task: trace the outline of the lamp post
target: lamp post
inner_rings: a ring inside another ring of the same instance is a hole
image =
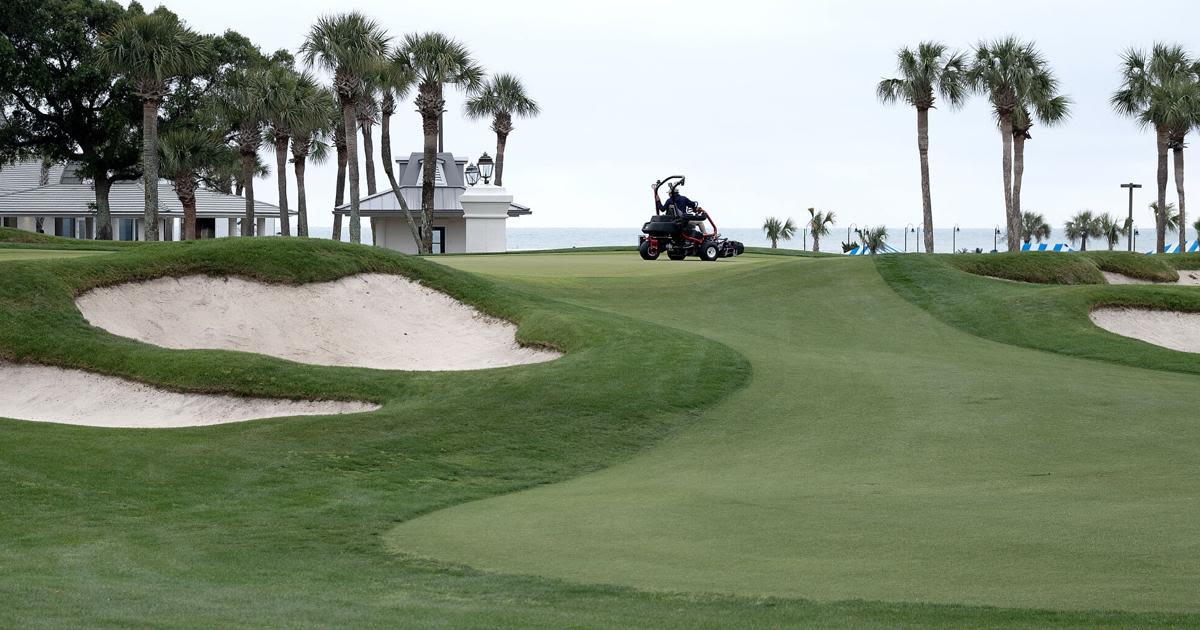
[[[1130,183],[1120,185],[1121,188],[1127,188],[1129,191],[1128,200],[1128,223],[1131,227],[1133,224],[1133,197],[1134,189],[1141,188],[1142,184]],[[1129,251],[1132,252],[1135,248],[1135,242],[1133,236],[1132,229],[1129,238]]]
[[[465,178],[468,185],[473,186],[477,184],[480,179],[480,175],[478,167],[472,163],[467,166],[465,170]]]
[[[915,234],[915,226],[911,223],[907,223],[904,229],[905,238],[904,243],[904,252],[907,253],[907,239],[910,232]]]
[[[952,234],[952,249],[951,253],[957,253],[956,242],[956,237],[960,230],[959,226],[956,222],[953,227]]]
[[[807,227],[802,228],[802,250],[807,250]]]
[[[1132,224],[1130,232],[1130,251],[1134,251],[1136,248],[1136,238],[1139,234],[1136,224]]]
[[[487,152],[484,152],[477,162],[479,172],[483,179],[485,185],[489,185],[494,168],[494,162]]]
[[[994,240],[993,253],[998,251],[998,240],[1001,230],[997,224],[994,231]]]
[[[847,239],[846,243],[848,246],[851,242],[851,231],[853,228],[856,232],[858,227],[856,223],[852,223],[847,228]]]

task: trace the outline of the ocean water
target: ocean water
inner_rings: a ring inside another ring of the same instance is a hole
[[[604,246],[636,245],[640,230],[639,226],[628,228],[507,228],[507,246],[510,251],[522,251]],[[934,230],[935,252],[946,253],[964,250],[989,252],[997,245],[1002,252],[1006,246],[1003,234],[997,236],[993,228],[962,228],[956,233],[950,228]],[[724,236],[742,242],[747,246],[770,247],[769,242],[760,228],[729,228],[721,231]],[[919,251],[922,246],[916,233],[905,234],[902,228],[889,228],[889,244],[901,251]],[[841,253],[841,243],[848,238],[845,228],[834,228],[820,242],[822,252]],[[790,241],[781,241],[778,247],[793,249],[812,249],[811,238],[803,233]],[[1144,252],[1154,246],[1152,230],[1142,232],[1137,238],[1135,250]],[[313,237],[331,238],[331,227],[311,227],[310,232]],[[370,225],[364,221],[362,228],[362,242],[371,243]],[[1106,249],[1107,245],[1101,242],[1089,242],[1090,249]],[[343,241],[349,238],[343,227]],[[1125,249],[1125,240],[1117,249]],[[851,233],[850,240],[858,240]],[[1055,238],[1050,242],[1062,242]]]

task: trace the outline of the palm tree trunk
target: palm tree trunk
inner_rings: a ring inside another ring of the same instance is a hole
[[[812,252],[820,252],[819,243],[819,235],[815,232],[812,233],[813,243],[813,247]]]
[[[1080,251],[1087,251],[1087,236],[1088,235],[1084,234],[1080,237],[1081,239],[1081,247]]]
[[[381,128],[381,158],[385,175],[412,232],[414,241],[417,245],[419,254],[430,253],[423,250],[423,242],[421,238],[421,230],[413,216],[401,192],[396,179],[392,163],[390,126],[391,110],[390,106],[392,97],[387,94],[384,98],[384,105],[382,109]]]
[[[277,186],[278,192],[278,205],[280,213],[280,234],[286,237],[290,235],[289,205],[288,201],[286,167],[289,136],[276,133],[275,141]]]
[[[928,108],[917,108],[917,127],[923,209],[924,243],[926,253],[934,253],[933,224],[930,177],[928,156],[929,150],[928,125]]]
[[[348,160],[348,152],[343,142],[337,146],[337,180],[335,190],[335,211],[333,219],[332,238],[336,241],[340,241],[342,232],[342,215],[336,211],[336,208],[341,206],[345,201],[346,175]]]
[[[422,251],[432,251],[432,231],[429,227],[433,224],[437,151],[441,118],[444,102],[439,85],[423,87],[418,95],[417,104],[422,117],[423,139],[422,188]]]
[[[355,110],[353,102],[343,102],[343,121],[346,131],[346,143],[348,162],[347,170],[350,198],[349,237],[351,243],[357,244],[361,243],[360,207],[360,199],[357,136]]]
[[[1168,179],[1168,141],[1167,134],[1162,130],[1156,130],[1157,154],[1157,187],[1159,212],[1156,217],[1156,251],[1162,253],[1165,248],[1165,240],[1166,194]]]
[[[361,131],[363,143],[364,163],[364,169],[368,195],[373,195],[377,192],[375,171],[374,164],[374,148],[372,126],[368,120],[361,127]]]
[[[196,240],[196,217],[195,182],[190,174],[176,177],[174,181],[174,187],[178,198],[183,208],[183,215],[181,229],[181,240]]]
[[[102,171],[97,176],[94,181],[95,197],[97,210],[96,240],[113,240],[113,233],[109,198],[111,188],[111,184],[106,172]]]
[[[293,157],[294,172],[297,186],[298,204],[297,209],[298,213],[297,218],[297,236],[303,238],[309,238],[309,233],[307,215],[305,177],[306,157],[303,155],[297,155]]]
[[[143,168],[145,241],[159,241],[158,210],[158,191],[157,116],[160,102],[156,99],[148,99],[143,102]]]
[[[1186,242],[1187,240],[1184,179],[1184,149],[1182,141],[1173,148],[1174,166],[1174,176],[1178,201],[1178,209],[1179,215],[1178,220],[1179,228],[1178,233],[1180,252],[1186,252]]]
[[[256,154],[243,147],[241,156],[242,166],[242,178],[244,183],[245,203],[245,215],[240,234],[245,237],[254,236],[255,224],[255,203],[253,179],[255,174]]]
[[[1001,113],[1001,122],[1002,148],[1003,152],[1002,161],[1004,194],[1006,218],[1006,223],[1009,229],[1007,237],[1007,243],[1009,251],[1019,251],[1019,227],[1013,216],[1012,189],[1012,171],[1013,129],[1011,113]]]
[[[504,168],[504,160],[507,137],[507,133],[497,133],[497,139],[495,173],[495,186],[502,186],[502,180]]]
[[[1013,156],[1012,213],[1016,220],[1017,234],[1020,230],[1022,209],[1021,204],[1021,199],[1024,165],[1025,131],[1021,131],[1014,136]],[[1008,229],[1012,234],[1013,224],[1009,223]]]

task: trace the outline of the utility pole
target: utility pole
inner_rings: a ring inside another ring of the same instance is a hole
[[[1120,185],[1120,187],[1129,189],[1128,215],[1128,219],[1126,227],[1128,230],[1128,247],[1130,252],[1134,250],[1133,235],[1133,197],[1134,189],[1142,188],[1142,184],[1130,183]]]

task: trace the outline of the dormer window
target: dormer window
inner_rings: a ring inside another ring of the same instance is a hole
[[[436,164],[435,181],[435,186],[442,187],[447,186],[447,183],[442,163],[439,160]],[[419,186],[424,180],[423,170],[424,168],[424,162],[422,162],[422,170],[418,173],[417,182]]]

